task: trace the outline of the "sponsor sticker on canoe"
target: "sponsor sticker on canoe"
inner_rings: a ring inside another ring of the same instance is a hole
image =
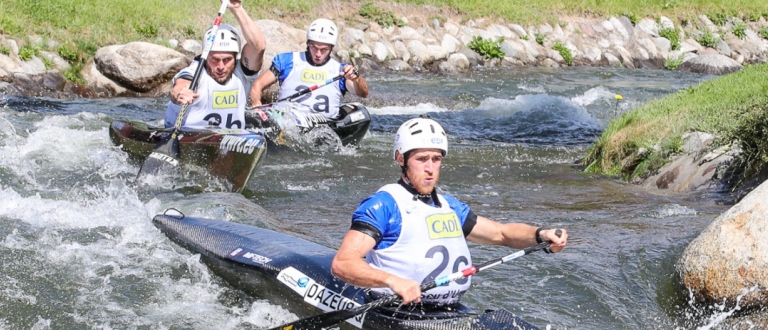
[[[229,257],[235,260],[245,263],[257,263],[265,265],[272,261],[272,259],[258,254],[250,251],[246,251],[242,248],[237,248],[229,253]]]
[[[223,154],[229,151],[247,154],[252,154],[254,150],[258,147],[263,143],[263,139],[257,136],[239,136],[227,135],[222,138],[220,145],[220,149]]]
[[[277,279],[296,292],[300,295],[304,297],[304,301],[327,312],[341,310],[345,310],[360,306],[360,304],[337,293],[323,286],[293,267],[289,267],[284,269],[278,274]],[[362,329],[365,314],[362,314],[345,321],[355,326]]]
[[[354,112],[349,115],[350,121],[351,122],[355,122],[363,120],[365,117],[364,113],[361,111],[359,112]]]

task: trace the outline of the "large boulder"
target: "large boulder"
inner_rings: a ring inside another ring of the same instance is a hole
[[[144,42],[132,42],[125,45],[116,45],[99,48],[94,57],[94,63],[101,74],[128,89],[137,92],[147,92],[170,80],[177,72],[189,65],[190,61],[185,55],[166,47]]]
[[[707,54],[694,57],[683,62],[678,68],[679,70],[697,73],[701,73],[719,75],[730,73],[743,69],[743,67],[740,63],[733,59],[721,54]]]
[[[768,304],[768,241],[764,238],[768,230],[768,181],[766,181],[710,224],[700,235],[689,244],[676,264],[676,271],[683,285],[692,292],[698,301],[707,304],[726,304],[732,307],[737,303],[742,310],[758,309]]]

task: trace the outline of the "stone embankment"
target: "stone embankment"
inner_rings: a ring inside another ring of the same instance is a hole
[[[665,17],[657,19],[644,18],[634,24],[625,16],[603,20],[583,18],[561,20],[559,24],[544,24],[525,26],[481,19],[467,21],[464,25],[450,19],[442,23],[436,19],[431,22],[415,18],[408,24],[409,17],[401,18],[407,25],[383,27],[375,23],[359,26],[348,26],[340,22],[341,36],[334,53],[340,60],[356,64],[367,70],[420,71],[434,71],[446,73],[462,73],[477,65],[494,66],[609,66],[633,68],[670,68],[715,74],[722,74],[739,70],[743,64],[768,62],[768,56],[768,22],[761,16],[760,21],[744,23],[738,19],[729,20],[719,27],[703,15],[682,26]],[[0,93],[15,95],[61,97],[163,96],[169,89],[168,79],[202,50],[198,40],[168,41],[174,49],[143,42],[107,46],[98,50],[94,58],[80,73],[86,83],[83,87],[65,79],[62,74],[70,65],[55,53],[42,51],[39,55],[25,61],[20,59],[18,42],[2,38],[0,42],[0,73]],[[305,49],[305,31],[277,21],[259,20],[258,24],[264,32],[268,43],[265,67],[276,53]],[[501,41],[499,47],[505,54],[503,58],[487,59],[467,47],[475,37]],[[55,41],[52,45],[41,45],[40,49],[55,49]],[[41,43],[43,38],[31,39]]]

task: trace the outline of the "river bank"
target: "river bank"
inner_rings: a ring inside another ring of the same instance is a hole
[[[608,66],[634,68],[663,68],[720,74],[737,71],[745,64],[765,63],[768,59],[768,23],[762,15],[747,23],[737,17],[712,19],[700,14],[697,19],[678,22],[664,16],[640,19],[623,16],[600,19],[585,17],[559,17],[557,24],[544,23],[526,26],[500,20],[480,19],[466,20],[425,6],[411,11],[390,25],[377,23],[358,16],[352,21],[356,8],[348,8],[331,16],[341,28],[340,42],[333,52],[340,60],[357,64],[365,70],[385,70],[399,72],[436,72],[442,74],[460,74],[478,66]],[[101,47],[77,74],[78,78],[61,74],[71,72],[71,66],[59,53],[41,50],[55,48],[56,41],[29,35],[29,44],[20,48],[20,41],[0,38],[0,91],[12,95],[53,97],[57,98],[134,96],[143,97],[164,96],[168,90],[170,77],[201,51],[199,39],[167,40],[167,46],[143,42]],[[265,69],[274,55],[281,52],[302,50],[304,46],[304,30],[279,21],[257,20],[268,42]],[[501,53],[481,54],[470,48],[474,39],[497,49]]]

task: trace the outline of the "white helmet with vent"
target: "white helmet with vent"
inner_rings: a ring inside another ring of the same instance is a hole
[[[394,153],[395,161],[397,152],[404,155],[410,150],[426,148],[433,148],[442,150],[442,155],[447,156],[447,136],[442,126],[432,119],[420,117],[408,120],[400,126],[396,134],[394,142]]]
[[[230,25],[226,24],[220,24],[215,37],[210,51],[221,52],[229,52],[240,53],[240,38],[236,29]],[[203,39],[203,47],[205,50],[205,47],[209,41],[213,28],[213,26],[207,30]]]
[[[334,46],[337,44],[338,36],[338,30],[336,25],[330,20],[321,18],[316,20],[312,22],[307,30],[307,40],[330,44]]]

